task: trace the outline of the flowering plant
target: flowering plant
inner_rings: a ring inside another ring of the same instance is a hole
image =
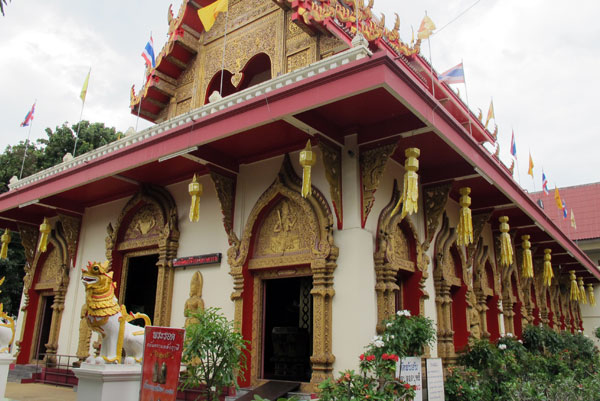
[[[405,401],[412,400],[415,395],[415,388],[409,384],[395,377],[396,364],[399,360],[399,355],[384,353],[380,356],[366,353],[359,356],[359,375],[351,370],[342,372],[340,377],[336,380],[327,379],[319,385],[321,401],[352,401],[356,400],[399,401]]]
[[[412,316],[409,310],[401,310],[383,322],[384,326],[384,330],[381,336],[376,336],[370,345],[368,351],[373,354],[380,356],[384,353],[393,354],[397,355],[401,358],[412,356],[421,356],[424,352],[426,346],[432,345],[436,337],[436,333],[432,320],[423,316]]]

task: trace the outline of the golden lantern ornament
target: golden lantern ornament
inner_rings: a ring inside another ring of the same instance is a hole
[[[49,235],[51,231],[51,227],[47,219],[48,218],[44,218],[43,222],[40,226],[39,230],[41,235],[39,240],[38,247],[38,251],[44,253],[42,252],[46,252]]]
[[[7,228],[0,238],[0,241],[2,244],[0,251],[0,259],[7,259],[8,246],[11,241],[11,233],[9,229]]]
[[[420,155],[420,149],[416,148],[407,148],[405,151],[406,160],[405,161],[405,172],[403,184],[402,194],[397,204],[391,213],[393,217],[398,211],[401,203],[402,203],[402,208],[401,217],[402,219],[409,214],[415,214],[418,210],[418,195],[419,191],[418,186],[418,176],[417,172],[419,168],[419,163],[418,158]]]
[[[589,303],[591,306],[595,306],[596,304],[593,284],[587,284],[588,293],[589,297]]]
[[[576,301],[580,300],[579,299],[579,291],[577,283],[577,279],[575,274],[575,270],[571,270],[569,271],[571,284],[570,293],[570,299]]]
[[[500,237],[500,262],[502,266],[507,267],[513,264],[513,252],[511,240],[509,233],[510,228],[508,223],[509,219],[507,216],[501,216],[499,219],[501,232]]]
[[[307,143],[305,148],[300,152],[299,161],[300,164],[303,168],[302,191],[301,196],[305,198],[312,194],[311,176],[311,172],[312,166],[314,166],[316,162],[316,155],[312,150],[310,140]]]
[[[579,291],[579,300],[581,304],[588,304],[587,299],[584,282],[583,283],[583,278],[579,277],[578,279]]]
[[[552,250],[547,248],[545,249],[544,250],[544,269],[543,282],[545,286],[549,287],[551,286],[552,278],[554,277],[553,270],[551,264],[551,254]]]
[[[188,186],[188,191],[191,197],[191,203],[190,207],[189,218],[190,222],[198,222],[199,220],[200,197],[202,196],[203,192],[203,185],[198,182],[197,176],[198,175],[194,174],[192,181]]]
[[[522,276],[525,278],[533,278],[534,274],[533,273],[533,264],[532,259],[531,244],[529,240],[530,239],[530,235],[524,235],[521,237],[523,241],[522,244],[523,251],[522,272]]]
[[[471,210],[469,207],[471,204],[471,199],[469,195],[472,190],[468,187],[464,187],[459,190],[461,196],[459,202],[461,207],[459,221],[457,229],[458,229],[457,242],[458,245],[468,245],[473,243],[473,234],[472,215]]]

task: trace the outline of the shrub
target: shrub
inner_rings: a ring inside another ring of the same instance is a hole
[[[223,390],[228,387],[237,385],[237,378],[242,377],[245,366],[244,352],[246,348],[246,343],[241,334],[234,329],[233,324],[226,319],[217,308],[207,308],[206,310],[192,313],[186,310],[186,317],[194,317],[194,322],[187,326],[182,361],[186,366],[186,371],[182,377],[183,381],[182,389],[197,388],[204,385],[207,400],[216,401]]]

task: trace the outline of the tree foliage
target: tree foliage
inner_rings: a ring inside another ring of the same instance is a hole
[[[73,151],[76,138],[77,123],[69,127],[66,123],[53,129],[47,128],[45,132],[47,137],[39,139],[26,146],[26,141],[21,141],[17,144],[7,146],[4,153],[0,154],[0,193],[8,191],[8,185],[11,177],[20,175],[21,166],[23,166],[23,178],[63,162],[64,155]],[[0,300],[4,305],[4,309],[8,314],[17,315],[22,291],[23,267],[25,263],[24,251],[21,245],[18,233],[13,233],[7,260],[0,260],[0,277],[5,274],[6,280],[0,291]],[[108,128],[102,123],[91,123],[87,121],[81,121],[79,129],[79,137],[76,154],[80,155],[116,140],[120,134],[113,128]],[[26,149],[25,164],[22,160]],[[0,6],[5,2],[5,0],[0,0]]]

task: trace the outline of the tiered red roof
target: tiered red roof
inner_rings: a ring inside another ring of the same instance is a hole
[[[558,209],[554,197],[554,193],[553,189],[548,196],[541,192],[537,192],[530,195],[537,201],[542,200],[544,208],[548,217],[566,233],[573,240],[583,240],[600,238],[600,182],[591,184],[569,187],[559,188],[560,197],[566,204],[568,211],[568,217],[564,219],[562,211]],[[576,228],[571,227],[571,214],[573,211],[575,218]]]

